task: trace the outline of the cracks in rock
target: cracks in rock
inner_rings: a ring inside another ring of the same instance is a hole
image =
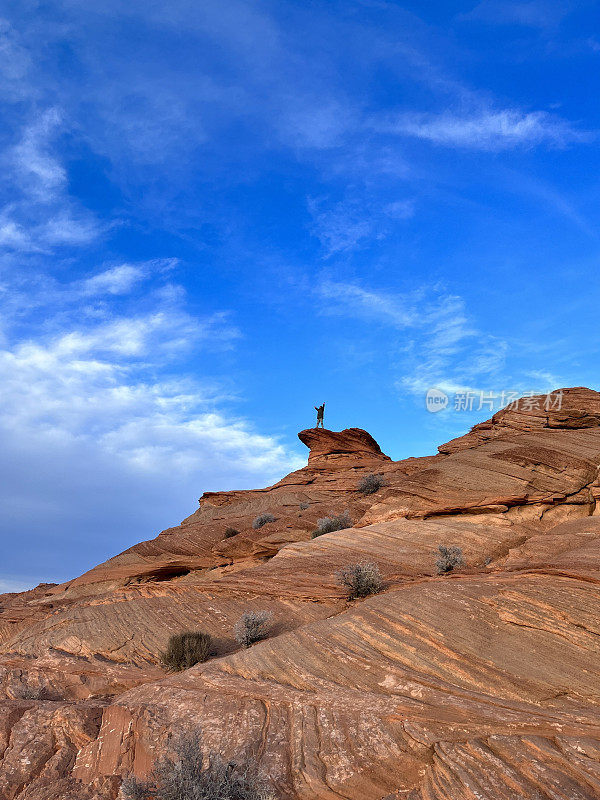
[[[558,628],[554,629],[518,621],[500,613],[500,617],[507,624],[541,633],[548,634],[558,637],[565,640],[571,644],[582,649],[587,649],[581,644],[572,640],[574,639],[565,633],[561,632]],[[569,623],[574,628],[583,630],[588,634],[595,637],[600,637],[600,632],[592,631],[585,626],[574,622],[565,617],[564,621]]]
[[[107,651],[105,652],[112,653],[110,654],[115,653],[122,649],[133,640],[135,636],[135,632],[130,635],[122,644],[117,646],[113,648],[107,649]]]
[[[540,698],[540,702],[548,702],[552,700],[555,700],[562,697],[570,697],[572,696],[570,692],[566,690],[561,690],[556,692],[545,697]]]
[[[3,760],[6,753],[10,746],[10,739],[14,728],[21,720],[31,706],[26,705],[23,707],[16,707],[12,709],[12,713],[9,711],[7,722],[10,728],[11,733],[7,739],[4,749],[0,753],[0,760]],[[27,701],[20,701],[24,703]]]

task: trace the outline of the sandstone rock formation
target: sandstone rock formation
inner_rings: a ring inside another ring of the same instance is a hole
[[[204,494],[198,510],[179,526],[130,549],[68,583],[0,597],[0,796],[4,800],[116,800],[124,773],[143,774],[167,746],[170,732],[201,725],[206,746],[234,759],[257,758],[272,782],[276,797],[292,800],[517,800],[587,800],[600,797],[600,394],[583,388],[563,390],[561,407],[544,408],[544,400],[502,411],[429,457],[393,462],[365,430],[307,430],[298,435],[310,449],[308,464],[268,489]],[[215,657],[185,672],[167,676],[157,663],[170,632],[199,627],[216,637]],[[377,562],[386,583],[383,593],[349,603],[334,576],[342,566],[364,560]],[[232,625],[247,608],[272,610],[275,624],[269,639],[241,651],[233,639]],[[435,551],[440,543],[461,547],[467,567],[438,576]],[[311,539],[319,518],[348,510],[354,527]],[[369,473],[383,474],[385,484],[371,496],[357,492],[358,479]],[[273,513],[275,521],[256,529],[251,523],[260,513]],[[240,532],[224,539],[227,526]]]

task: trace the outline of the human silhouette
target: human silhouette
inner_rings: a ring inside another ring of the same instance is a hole
[[[324,403],[318,407],[314,407],[317,412],[317,422],[316,426],[318,429],[319,425],[323,428],[324,426],[324,413],[325,403]]]

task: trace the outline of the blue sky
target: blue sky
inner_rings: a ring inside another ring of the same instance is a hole
[[[491,414],[489,410],[426,412],[425,390],[545,392],[564,385],[598,386],[599,252],[599,3],[542,0],[461,2],[174,0],[169,1],[4,0],[0,9],[0,175],[0,533],[3,543],[0,590],[64,580],[190,514],[203,490],[264,486],[305,462],[306,453],[295,433],[313,423],[313,406],[325,400],[328,428],[366,427],[393,458],[424,454]]]

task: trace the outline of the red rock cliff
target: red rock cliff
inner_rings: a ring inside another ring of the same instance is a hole
[[[308,465],[264,490],[205,494],[198,510],[178,526],[128,550],[69,583],[0,598],[0,799],[5,800],[116,800],[122,775],[131,770],[141,775],[166,747],[170,730],[201,725],[207,747],[239,760],[254,752],[273,783],[276,797],[292,800],[517,800],[589,800],[600,797],[600,515],[600,395],[586,388],[564,389],[561,409],[504,410],[428,458],[392,462],[364,430],[304,430],[299,437],[310,449]],[[214,634],[215,657],[179,675],[165,675],[156,662],[171,632],[197,627]],[[342,566],[364,560],[377,562],[385,580],[384,592],[349,604],[334,575]],[[233,622],[248,608],[272,610],[275,624],[270,639],[240,652],[232,635]],[[439,544],[461,547],[467,566],[448,575],[438,575],[435,553]],[[354,527],[310,539],[319,518],[348,510]],[[359,478],[371,471],[384,475],[384,485],[371,496],[356,491]],[[268,511],[276,520],[255,530],[252,520]],[[224,539],[227,526],[240,532]]]

